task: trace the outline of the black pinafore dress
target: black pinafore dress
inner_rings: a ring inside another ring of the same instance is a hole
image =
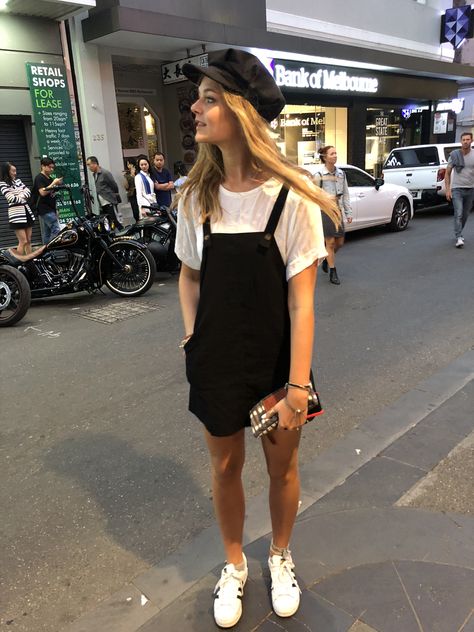
[[[288,284],[286,280],[286,269],[274,236],[289,190],[282,187],[273,208],[264,232],[228,234],[224,233],[211,234],[209,219],[203,225],[204,241],[200,283],[200,297],[193,334],[184,347],[186,358],[186,374],[190,385],[189,408],[213,436],[229,436],[250,425],[249,410],[262,398],[281,387],[288,381],[290,364],[290,320],[288,308]]]

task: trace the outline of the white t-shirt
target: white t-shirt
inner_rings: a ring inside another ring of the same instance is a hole
[[[274,236],[286,268],[287,281],[317,260],[323,259],[327,254],[324,243],[321,213],[319,206],[303,198],[294,191],[290,190]],[[221,220],[211,222],[211,232],[232,234],[264,231],[282,184],[273,178],[258,187],[246,192],[231,192],[220,185],[219,196],[222,212]],[[199,208],[193,202],[195,198],[190,200],[187,214],[183,208],[183,199],[178,204],[178,225],[175,249],[178,258],[190,268],[200,270],[203,246],[203,226],[200,220]]]

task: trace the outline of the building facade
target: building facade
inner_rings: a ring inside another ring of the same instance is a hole
[[[95,155],[122,185],[124,164],[129,157],[163,151],[170,171],[178,159],[192,167],[196,155],[190,107],[197,91],[179,72],[186,58],[205,64],[217,49],[239,47],[257,54],[272,70],[288,102],[283,114],[273,123],[282,151],[303,166],[314,161],[320,145],[336,144],[341,162],[347,161],[378,175],[383,161],[394,146],[430,142],[450,142],[459,136],[460,120],[466,129],[472,122],[472,105],[468,118],[457,96],[474,82],[474,67],[455,61],[452,47],[439,44],[441,12],[452,5],[448,0],[401,0],[397,2],[364,0],[355,3],[338,0],[327,3],[293,0],[290,9],[287,0],[209,0],[205,3],[182,0],[99,0],[74,6],[75,13],[51,19],[0,13],[0,26],[13,33],[13,23],[21,31],[0,53],[10,63],[2,64],[0,90],[10,85],[0,103],[0,117],[21,119],[25,135],[30,172],[34,170],[40,152],[35,143],[30,97],[22,63],[29,61],[54,61],[62,58],[71,68],[71,93],[76,98],[75,111],[83,156]],[[38,0],[38,7],[60,6],[56,3]],[[25,0],[25,12],[31,11],[31,4]],[[16,9],[23,0],[15,0]]]

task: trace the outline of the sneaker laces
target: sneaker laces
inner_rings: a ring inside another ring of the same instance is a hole
[[[222,599],[223,602],[227,600],[236,598],[236,594],[241,597],[243,592],[242,587],[242,580],[239,576],[241,572],[236,570],[233,565],[226,565],[222,571],[221,576],[215,587],[214,594],[216,598]]]
[[[280,590],[284,586],[289,589],[297,587],[300,593],[301,593],[294,571],[295,566],[290,555],[287,556],[281,556],[281,561],[278,567],[278,572],[277,579],[279,590],[278,590],[279,594],[287,594]],[[274,585],[275,588],[275,582]]]

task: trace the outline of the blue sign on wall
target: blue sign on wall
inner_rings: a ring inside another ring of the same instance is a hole
[[[462,44],[465,39],[472,38],[473,34],[473,13],[469,4],[458,8],[448,9],[442,17],[441,28],[441,36],[440,43],[448,42],[452,44],[453,48],[457,48]]]

